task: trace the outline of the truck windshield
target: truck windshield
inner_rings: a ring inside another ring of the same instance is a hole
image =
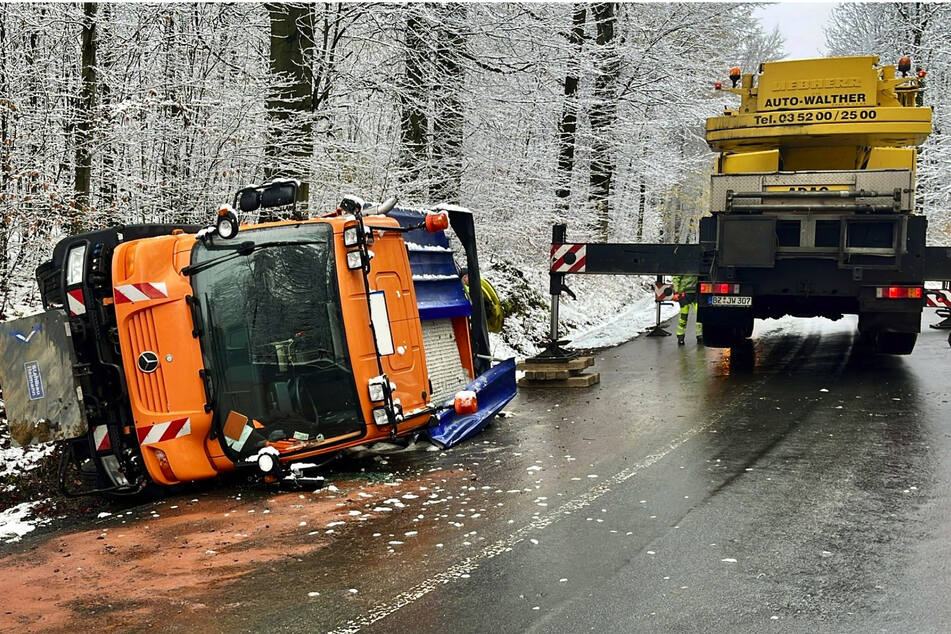
[[[328,224],[310,223],[242,231],[234,242],[195,243],[191,260],[191,282],[198,304],[202,348],[215,423],[232,458],[251,456],[270,441],[286,452],[364,430],[343,328],[333,254],[332,229]]]

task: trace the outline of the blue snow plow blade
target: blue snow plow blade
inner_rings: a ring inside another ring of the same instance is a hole
[[[516,367],[514,358],[502,362],[491,368],[463,389],[475,392],[479,409],[475,414],[458,415],[452,407],[438,415],[438,422],[428,430],[429,437],[445,450],[475,435],[485,427],[493,416],[497,414],[516,394],[515,371]]]

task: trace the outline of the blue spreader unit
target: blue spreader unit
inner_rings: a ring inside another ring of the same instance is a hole
[[[452,407],[439,414],[437,423],[428,430],[430,438],[444,449],[448,448],[475,435],[485,427],[493,416],[497,414],[516,395],[515,371],[516,367],[514,358],[502,362],[491,368],[473,381],[464,389],[475,392],[479,409],[475,414],[457,415]]]
[[[462,284],[459,278],[445,232],[430,233],[424,229],[419,229],[404,234],[417,300],[420,319],[424,321],[471,315],[471,305],[464,292]],[[425,221],[426,213],[418,211],[403,209],[394,209],[388,215],[398,221],[401,226],[413,226]]]

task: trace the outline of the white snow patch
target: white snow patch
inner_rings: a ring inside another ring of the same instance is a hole
[[[406,242],[405,244],[408,251],[415,252],[445,252],[452,253],[452,249],[438,245],[424,245],[410,242]]]
[[[42,459],[51,454],[55,448],[55,443],[44,443],[27,447],[12,447],[0,450],[0,479],[9,476],[16,476],[36,468]]]
[[[31,512],[35,507],[49,500],[45,499],[31,502],[24,502],[0,511],[0,540],[9,543],[18,541],[25,535],[33,531],[38,526],[48,523],[50,519],[36,518],[30,518]]]
[[[656,317],[656,304],[652,292],[634,302],[606,321],[586,329],[583,328],[568,335],[571,339],[569,346],[576,348],[596,348],[617,345],[635,337],[642,331],[655,325]],[[675,304],[661,306],[661,321],[668,319],[679,313]],[[561,311],[565,318],[571,318],[573,310],[571,306],[563,302]]]

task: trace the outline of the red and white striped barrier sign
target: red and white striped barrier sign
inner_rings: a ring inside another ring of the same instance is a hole
[[[951,290],[945,289],[925,289],[926,297],[926,306],[930,307],[951,308]]]
[[[672,284],[658,283],[655,282],[655,301],[660,302],[672,300],[674,293]]]
[[[108,427],[105,425],[98,425],[93,428],[93,435],[95,447],[97,452],[103,452],[111,449],[111,444],[108,432]]]
[[[148,282],[144,283],[127,284],[114,287],[114,300],[116,304],[123,303],[132,303],[168,297],[167,285],[163,282]]]
[[[574,243],[576,244],[552,244],[550,255],[550,272],[555,273],[581,273],[585,272],[586,264],[586,244]]]
[[[77,289],[67,291],[67,298],[70,315],[75,316],[86,314],[86,308],[84,302],[84,297],[82,289],[77,288]]]
[[[181,437],[191,433],[190,424],[190,418],[183,418],[166,422],[156,423],[151,426],[137,427],[137,434],[140,445],[145,445],[173,439]]]

